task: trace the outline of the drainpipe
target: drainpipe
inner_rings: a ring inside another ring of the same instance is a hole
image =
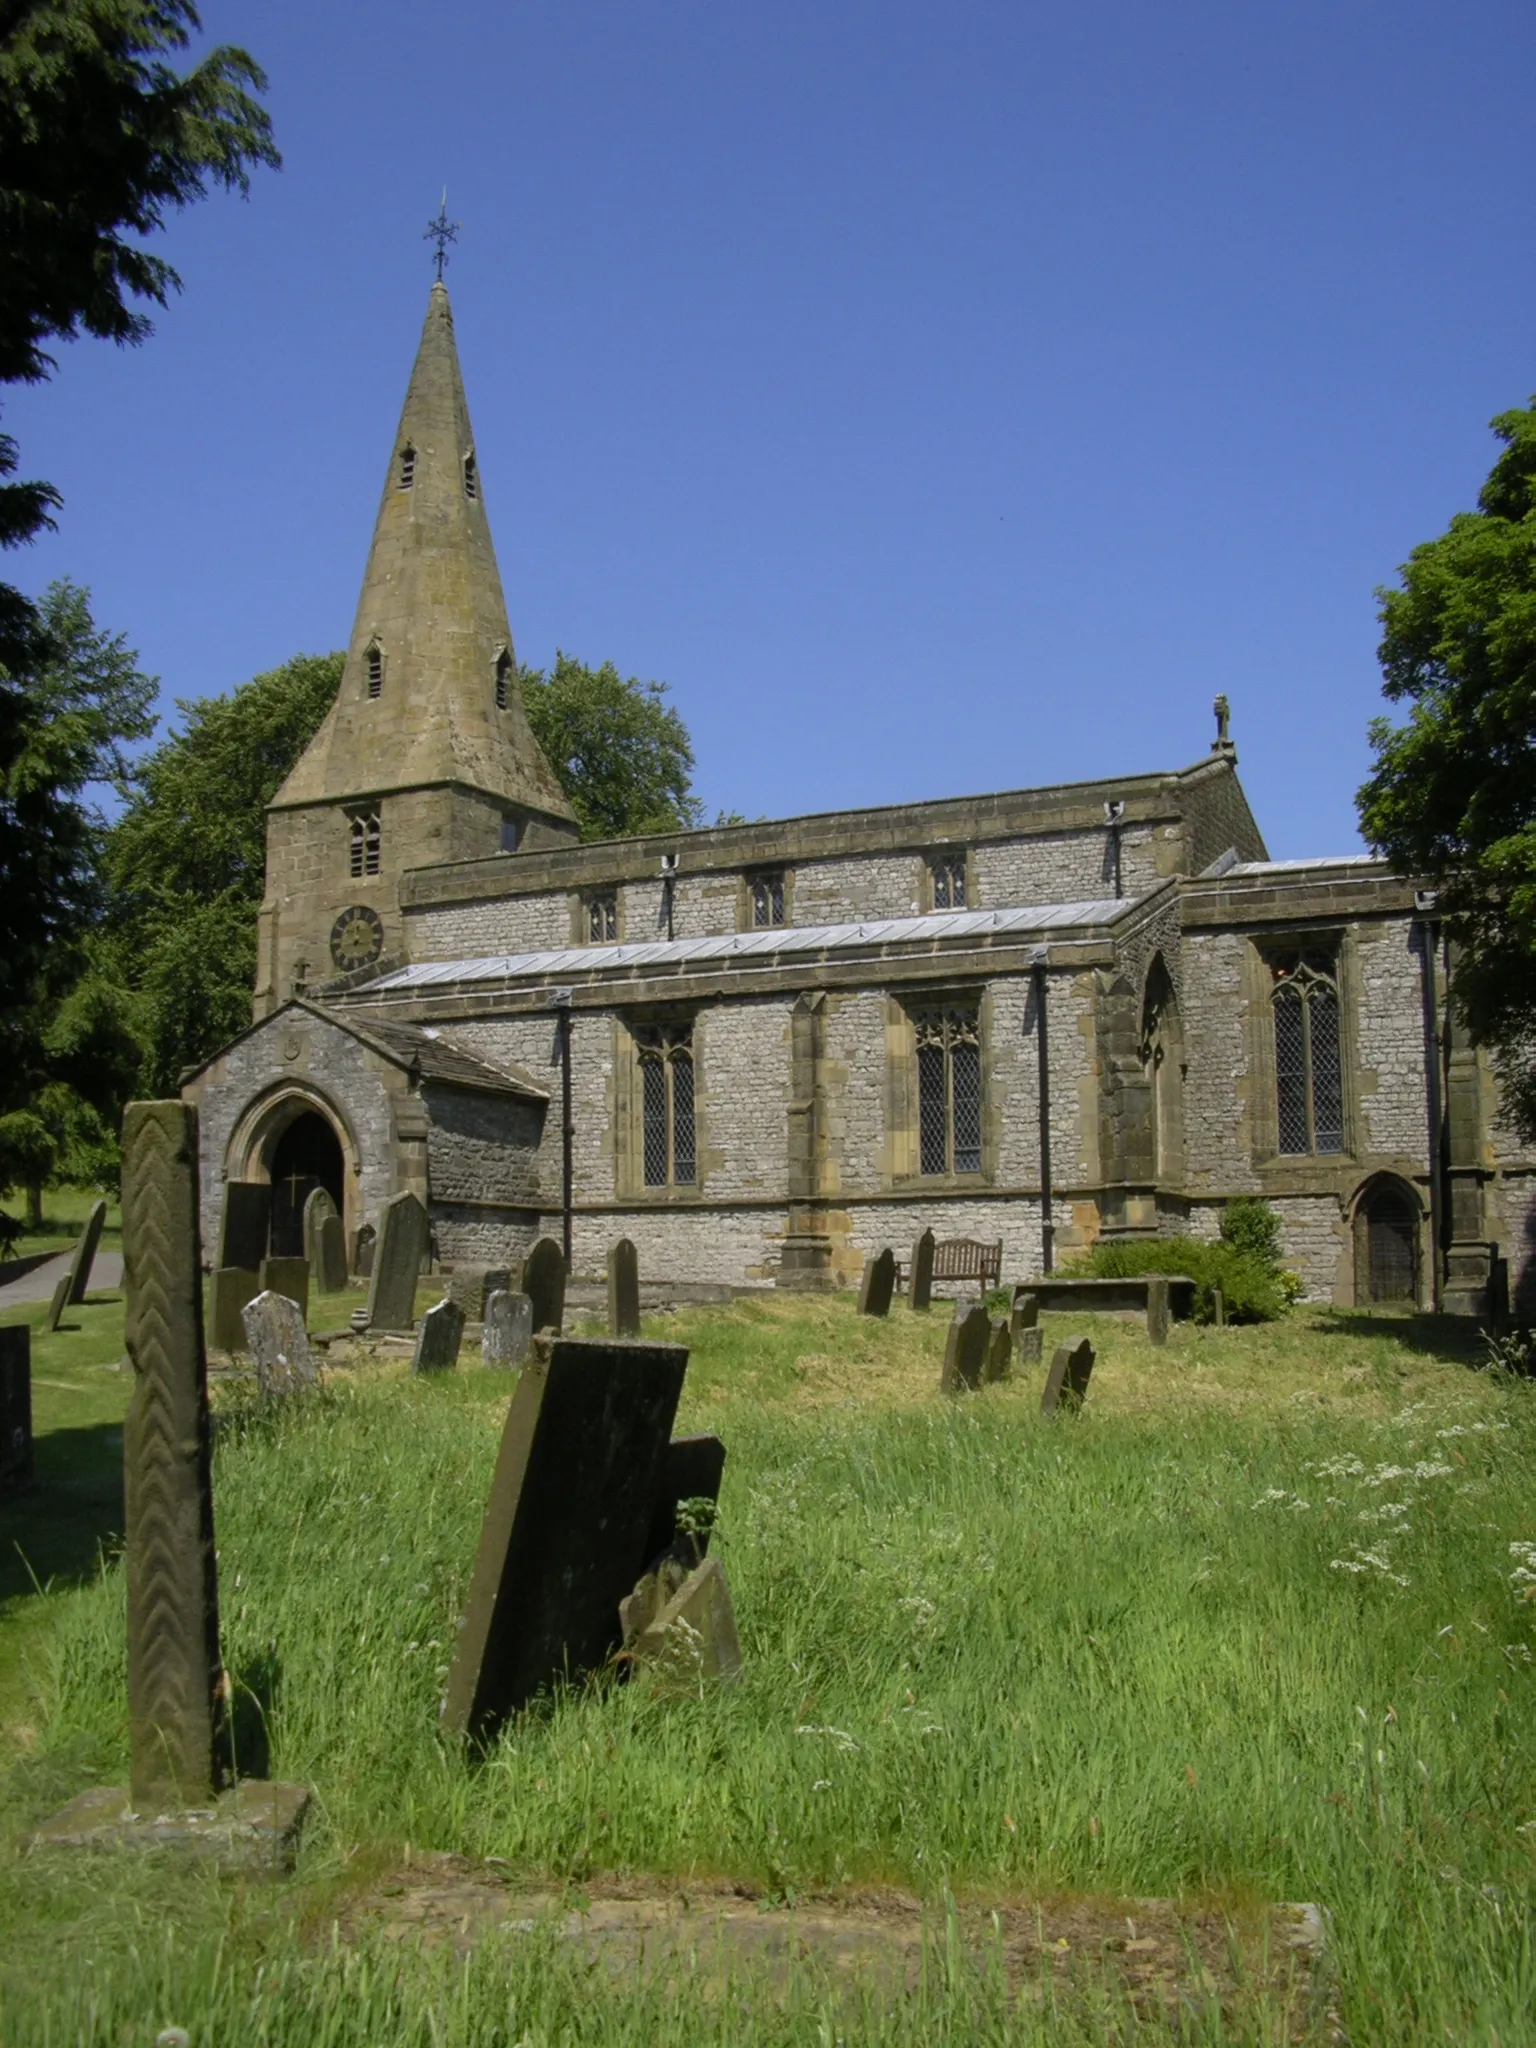
[[[1053,1199],[1050,1140],[1050,1105],[1046,970],[1048,957],[1044,948],[1032,955],[1031,964],[1037,1040],[1039,1145],[1041,1188],[1041,1259],[1043,1276],[1052,1274],[1054,1246]]]
[[[567,1275],[571,1270],[573,1239],[573,1119],[571,1049],[572,1033],[572,989],[564,988],[551,992],[550,1002],[556,1012],[557,1032],[557,1055],[561,1068],[562,1115],[562,1245]]]
[[[1441,1247],[1443,1203],[1443,1115],[1440,1080],[1440,1041],[1436,965],[1440,928],[1434,915],[1438,899],[1435,891],[1424,890],[1414,893],[1421,941],[1421,977],[1429,1159],[1431,1309],[1438,1314],[1442,1306]]]
[[[1125,805],[1123,801],[1105,801],[1103,807],[1108,836],[1112,878],[1113,896],[1118,900],[1123,896],[1121,842],[1121,827],[1125,811]]]

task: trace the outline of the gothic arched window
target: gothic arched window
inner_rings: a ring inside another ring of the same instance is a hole
[[[349,871],[353,879],[379,875],[381,863],[381,822],[377,809],[353,813],[350,818]]]
[[[913,1018],[917,1051],[919,1147],[920,1170],[924,1175],[977,1174],[982,1169],[982,1098],[978,1008],[971,1004],[917,1012]]]
[[[693,1032],[691,1024],[646,1026],[636,1030],[641,1082],[643,1176],[646,1187],[693,1184],[697,1176]]]
[[[1316,949],[1304,949],[1269,958],[1275,1058],[1278,1151],[1282,1154],[1335,1154],[1344,1151],[1344,1129],[1340,1014],[1336,962],[1330,954]]]

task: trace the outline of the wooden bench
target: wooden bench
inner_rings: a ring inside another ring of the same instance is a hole
[[[991,1243],[965,1238],[935,1241],[933,1282],[977,1282],[983,1291],[1001,1284],[1002,1240]],[[898,1263],[895,1284],[898,1290],[906,1287],[910,1282],[911,1265],[908,1261]]]

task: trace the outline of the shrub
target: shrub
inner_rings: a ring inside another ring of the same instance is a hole
[[[1213,1289],[1222,1288],[1228,1319],[1235,1322],[1254,1322],[1278,1319],[1288,1306],[1285,1277],[1254,1254],[1226,1242],[1210,1242],[1183,1236],[1099,1243],[1069,1270],[1075,1274],[1100,1277],[1126,1277],[1154,1273],[1181,1275],[1196,1281],[1192,1312],[1194,1320],[1204,1323],[1214,1320]]]
[[[1221,1241],[1237,1250],[1251,1254],[1272,1270],[1279,1271],[1281,1262],[1281,1221],[1269,1203],[1261,1197],[1242,1197],[1227,1203],[1222,1213],[1219,1229]]]

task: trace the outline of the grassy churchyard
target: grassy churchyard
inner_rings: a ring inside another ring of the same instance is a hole
[[[4,1509],[0,1667],[5,1742],[0,2040],[126,2048],[181,2027],[192,2044],[488,2044],[1190,2041],[1523,2042],[1536,2034],[1531,1904],[1536,1863],[1536,1385],[1480,1370],[1442,1326],[1309,1310],[1255,1329],[1176,1327],[1165,1351],[1119,1320],[1047,1319],[1046,1346],[1087,1328],[1100,1357],[1081,1417],[1039,1417],[1040,1372],[952,1403],[936,1393],[948,1310],[860,1321],[850,1299],[771,1298],[647,1319],[646,1332],[692,1347],[679,1429],[716,1431],[729,1447],[718,1532],[747,1661],[739,1686],[682,1699],[602,1679],[525,1713],[478,1762],[439,1739],[435,1716],[510,1389],[479,1367],[414,1381],[397,1358],[327,1372],[320,1394],[265,1414],[240,1383],[218,1383],[215,1476],[223,1642],[242,1766],[314,1786],[317,1800],[290,1880],[223,1877],[168,1856],[23,1851],[27,1828],[89,1783],[126,1783],[124,1593],[112,1546],[120,1525],[121,1301],[98,1295],[33,1350],[40,1490]],[[1264,1944],[1270,1906],[1315,1901],[1327,1916],[1327,1955],[1304,1996]],[[730,1951],[676,1932],[711,1902],[743,1932]]]

